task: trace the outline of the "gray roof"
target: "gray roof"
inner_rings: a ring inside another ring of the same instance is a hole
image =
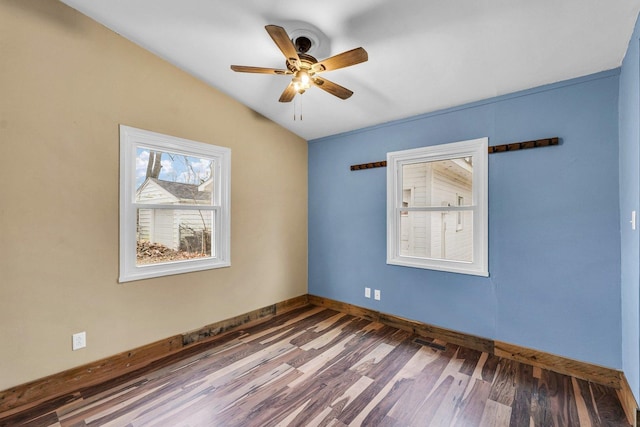
[[[153,178],[148,179],[152,181],[179,199],[200,200],[211,200],[211,192],[207,191],[198,191],[198,185],[166,181]]]

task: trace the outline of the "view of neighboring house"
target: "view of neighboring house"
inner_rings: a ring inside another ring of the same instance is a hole
[[[472,223],[471,212],[442,209],[427,211],[404,211],[401,218],[401,255],[464,261],[472,261]],[[416,163],[403,166],[403,207],[427,207],[442,208],[472,204],[472,165],[465,159],[447,160]]]
[[[213,180],[210,179],[198,185],[167,181],[154,178],[147,178],[136,191],[136,203],[159,205],[169,205],[165,207],[157,207],[138,210],[138,242],[146,241],[162,245],[174,250],[180,250],[192,252],[210,253],[210,238],[213,227],[213,211],[174,208],[171,206],[189,206],[200,205],[211,206],[212,200]]]

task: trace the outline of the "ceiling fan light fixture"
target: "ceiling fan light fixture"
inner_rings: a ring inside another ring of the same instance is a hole
[[[295,90],[300,94],[304,93],[304,91],[310,88],[311,83],[311,79],[309,74],[306,69],[302,69],[297,71],[294,78],[292,80],[293,85]]]
[[[310,77],[307,71],[303,69],[298,72],[298,74],[299,76],[302,84],[304,84],[308,86],[310,81]]]

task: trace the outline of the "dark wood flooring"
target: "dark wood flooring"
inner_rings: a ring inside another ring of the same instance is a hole
[[[422,344],[414,342],[417,337],[401,330],[324,308],[309,306],[280,315],[265,323],[228,334],[194,348],[186,354],[160,361],[151,368],[139,371],[98,386],[88,388],[8,418],[0,419],[0,426],[225,426],[464,426],[629,426],[614,389],[443,342],[424,339]],[[444,346],[445,350],[433,348],[425,344]]]

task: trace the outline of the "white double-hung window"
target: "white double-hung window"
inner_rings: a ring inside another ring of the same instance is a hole
[[[120,125],[120,282],[230,266],[230,149]]]
[[[387,158],[387,264],[398,265],[484,276],[488,275],[488,138],[471,140],[388,153]]]

